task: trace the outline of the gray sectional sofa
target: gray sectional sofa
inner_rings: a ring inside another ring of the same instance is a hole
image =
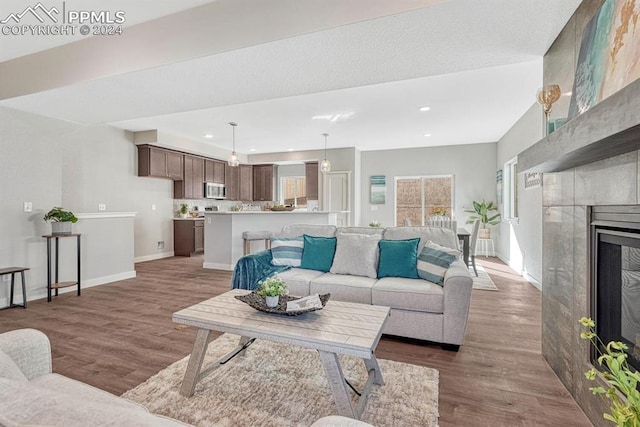
[[[472,278],[464,263],[459,260],[452,263],[444,275],[443,287],[427,280],[398,277],[376,278],[326,272],[301,268],[275,268],[288,286],[290,295],[301,296],[330,293],[331,299],[392,307],[391,316],[384,329],[385,334],[443,343],[443,348],[457,350],[464,341],[472,289]],[[434,227],[395,227],[385,228],[320,226],[316,225],[292,225],[283,228],[278,238],[293,238],[305,235],[321,237],[336,237],[342,234],[377,234],[380,239],[393,240],[420,238],[418,254],[428,240],[448,248],[458,248],[457,236],[452,230]],[[249,255],[240,260],[236,266],[232,288],[255,289],[257,279],[273,272],[263,266],[256,267],[256,259],[272,258],[268,250],[258,254]],[[252,269],[260,274],[250,274]]]

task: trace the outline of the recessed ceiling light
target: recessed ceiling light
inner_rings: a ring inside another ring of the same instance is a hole
[[[419,106],[419,111],[425,112],[430,110],[430,107],[426,106],[421,106],[420,108]]]
[[[426,133],[425,132],[424,137],[429,137],[433,134],[429,133]]]
[[[253,152],[257,151],[256,150],[255,148],[252,148],[248,151]]]
[[[215,136],[214,135],[209,133],[207,133],[203,135],[205,137],[203,138],[211,139]]]

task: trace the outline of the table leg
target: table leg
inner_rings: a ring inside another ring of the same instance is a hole
[[[197,383],[199,378],[202,365],[209,342],[209,339],[211,331],[206,329],[199,329],[197,332],[196,338],[181,387],[180,392],[183,396],[189,397],[193,395]]]
[[[14,305],[13,301],[14,299],[14,291],[15,277],[15,273],[11,273],[10,295],[9,307],[13,307]]]
[[[466,266],[468,267],[469,265],[469,254],[470,250],[469,237],[470,236],[467,235],[463,236],[463,258]]]
[[[246,352],[246,348],[249,346],[245,347],[244,346],[252,339],[250,338],[245,336],[241,336],[238,345],[244,347],[244,348],[236,354],[239,356],[245,356]]]
[[[368,371],[374,371],[374,378],[373,383],[377,385],[384,385],[384,380],[383,380],[381,371],[376,358],[374,354],[372,354],[370,359],[364,359],[364,363]]]
[[[336,354],[318,350],[319,355],[324,367],[328,380],[338,411],[339,415],[353,418],[357,418],[351,401],[344,376]]]
[[[27,307],[27,298],[26,291],[25,274],[24,270],[22,271],[21,272],[21,279],[23,298],[23,308],[26,309]]]

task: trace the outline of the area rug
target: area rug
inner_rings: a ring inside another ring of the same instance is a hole
[[[248,349],[245,357],[236,357],[199,382],[192,397],[186,398],[178,393],[188,361],[187,357],[171,365],[135,388],[124,393],[123,397],[145,405],[152,412],[199,426],[308,426],[321,417],[338,414],[317,351],[257,340]],[[385,385],[373,387],[362,420],[379,427],[390,426],[438,426],[438,371],[426,367],[378,359]],[[361,359],[339,356],[345,376],[357,389],[362,389],[366,381],[365,367]],[[217,360],[237,346],[239,336],[225,334],[210,343],[203,367]]]
[[[476,261],[476,268],[479,275],[476,277],[472,266],[468,267],[473,279],[473,289],[482,290],[494,291],[498,291],[498,289],[493,281],[485,270],[483,266]]]

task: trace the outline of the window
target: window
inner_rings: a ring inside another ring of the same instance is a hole
[[[280,198],[279,202],[284,205],[291,205],[300,208],[306,208],[307,204],[306,193],[306,178],[303,176],[288,176],[280,178]]]
[[[517,157],[510,160],[504,164],[504,194],[503,217],[508,220],[517,220],[518,216],[518,202],[517,179]]]
[[[395,183],[396,191],[396,226],[406,225],[423,226],[432,216],[439,216],[452,219],[454,194],[453,175],[435,175],[433,176],[396,177]]]

